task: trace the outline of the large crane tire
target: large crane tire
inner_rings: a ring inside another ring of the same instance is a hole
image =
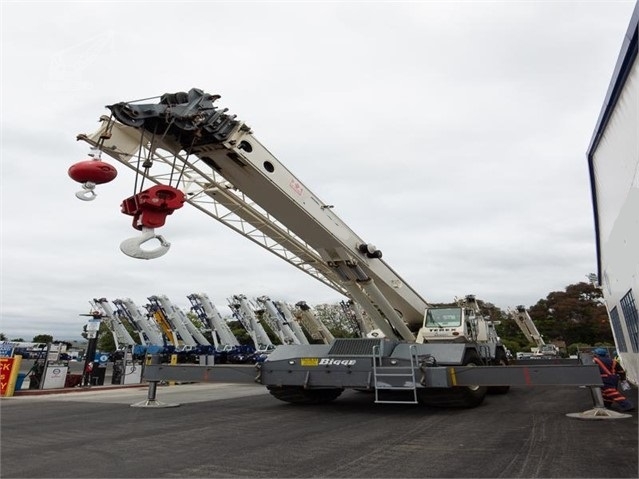
[[[341,395],[344,389],[338,388],[316,389],[305,389],[299,386],[267,386],[269,393],[276,398],[282,401],[297,404],[319,404],[331,402]]]
[[[483,401],[487,393],[487,386],[460,386],[448,388],[427,388],[418,390],[418,401],[422,404],[427,406],[451,408],[473,408],[479,406]],[[464,358],[463,365],[473,365],[480,366],[483,364],[480,357],[476,351],[472,350],[468,350]]]

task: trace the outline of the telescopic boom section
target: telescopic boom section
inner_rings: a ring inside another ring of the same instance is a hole
[[[546,344],[525,307],[520,305],[514,310],[509,310],[509,312],[529,342],[533,343],[540,348]]]
[[[382,258],[381,252],[353,232],[337,215],[333,207],[322,201],[270,153],[253,135],[249,127],[213,104],[219,97],[192,88],[188,93],[164,94],[158,104],[119,103],[109,106],[116,120],[125,126],[114,125],[112,120],[104,119],[103,127],[93,135],[78,136],[160,185],[181,178],[192,190],[186,192],[188,202],[203,210],[201,197],[225,207],[268,238],[272,251],[314,277],[358,302],[381,331],[387,336],[413,341],[428,305]],[[157,175],[140,154],[145,148],[164,165],[171,165],[173,170],[163,176]],[[254,232],[226,224],[255,242]],[[170,152],[170,161],[155,154],[160,149]],[[220,214],[216,219],[224,222]]]

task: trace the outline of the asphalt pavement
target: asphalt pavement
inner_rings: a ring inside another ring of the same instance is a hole
[[[111,389],[98,387],[67,394],[23,395],[1,399],[1,435],[2,457],[0,475],[4,478],[169,478],[174,477],[225,478],[638,478],[638,422],[636,410],[628,419],[580,420],[565,415],[593,408],[589,389],[573,387],[515,387],[506,395],[489,396],[481,406],[473,409],[442,409],[411,405],[374,404],[370,394],[349,390],[333,403],[317,406],[302,406],[283,403],[270,396],[262,386],[254,384],[197,383],[157,387],[157,398],[161,403],[180,405],[167,408],[130,407],[148,398],[146,387]],[[631,390],[631,398],[637,404],[637,389]]]

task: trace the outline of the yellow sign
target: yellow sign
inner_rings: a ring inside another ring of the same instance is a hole
[[[318,366],[319,364],[319,359],[317,358],[301,358],[300,362],[301,366]]]

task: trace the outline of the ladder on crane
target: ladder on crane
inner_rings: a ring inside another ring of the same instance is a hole
[[[373,386],[375,394],[375,403],[396,404],[417,404],[417,385],[415,372],[418,362],[416,346],[413,344],[409,346],[410,356],[410,366],[401,367],[393,366],[383,366],[380,345],[373,346]],[[391,399],[381,399],[380,391],[397,392],[412,392],[409,397],[402,398],[398,396]],[[404,380],[403,385],[396,385],[397,381],[385,381],[389,378]]]

